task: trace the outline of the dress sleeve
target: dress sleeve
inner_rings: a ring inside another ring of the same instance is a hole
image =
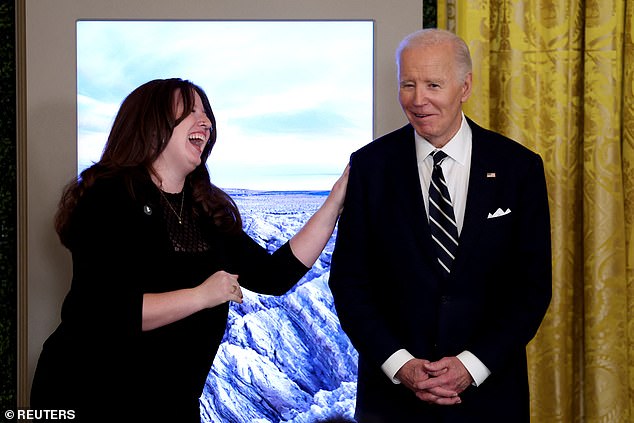
[[[236,272],[239,276],[239,281],[241,285],[248,289],[262,294],[275,295],[282,295],[296,284],[306,273],[309,269],[295,257],[288,241],[271,254],[257,243],[243,231],[231,239],[231,260]]]
[[[142,210],[135,211],[134,202],[123,187],[108,184],[93,187],[82,197],[72,217],[69,247],[73,257],[73,281],[62,310],[62,319],[81,330],[88,336],[100,337],[115,342],[139,335],[141,330],[143,296],[140,285],[141,278],[148,277],[149,253],[143,246],[144,236],[139,214],[143,215]]]

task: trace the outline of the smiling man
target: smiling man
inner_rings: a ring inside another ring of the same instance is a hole
[[[428,28],[408,35],[396,51],[400,102],[409,124],[376,140],[352,154],[348,190],[331,267],[330,285],[341,324],[359,353],[356,417],[358,422],[530,422],[526,346],[538,329],[551,300],[551,250],[548,200],[542,160],[537,154],[500,134],[484,129],[463,115],[462,105],[471,96],[472,66],[467,44],[451,32]]]

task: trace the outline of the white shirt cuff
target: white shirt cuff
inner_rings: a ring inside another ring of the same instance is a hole
[[[468,351],[464,351],[456,356],[460,360],[472,377],[474,381],[473,383],[476,387],[483,383],[486,378],[492,373],[490,371],[475,355]]]
[[[398,372],[403,365],[415,357],[408,352],[408,351],[404,349],[400,349],[393,354],[382,364],[381,369],[391,381],[395,384],[400,384],[401,382],[395,378],[396,373]]]

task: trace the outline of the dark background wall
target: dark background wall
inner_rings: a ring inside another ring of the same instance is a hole
[[[16,348],[17,340],[16,325],[17,305],[16,246],[16,111],[15,82],[16,78],[15,67],[15,2],[10,0],[1,0],[0,5],[0,410],[3,416],[5,410],[11,409],[15,410],[16,400]]]

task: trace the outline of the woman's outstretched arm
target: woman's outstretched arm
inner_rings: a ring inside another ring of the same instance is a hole
[[[290,246],[293,253],[306,267],[311,267],[315,262],[323,250],[330,238],[332,234],[338,219],[342,211],[345,197],[349,171],[349,164],[335,183],[330,193],[323,204],[298,232],[290,239]]]

